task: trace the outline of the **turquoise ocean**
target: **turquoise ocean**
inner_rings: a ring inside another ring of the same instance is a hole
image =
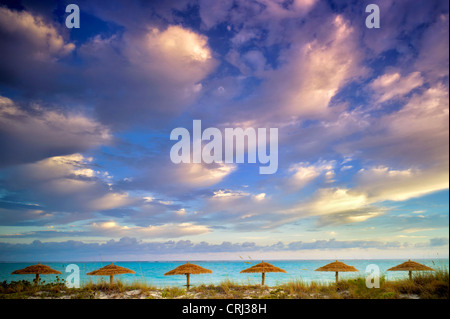
[[[114,264],[134,270],[136,274],[129,274],[119,275],[114,277],[126,283],[143,282],[159,287],[183,286],[186,282],[186,276],[164,276],[165,273],[186,262],[168,261],[129,261],[125,262],[114,262]],[[299,280],[306,282],[331,282],[335,280],[335,272],[318,272],[314,270],[335,260],[266,260],[270,263],[285,270],[288,273],[266,273],[266,285],[275,286],[284,282]],[[191,275],[191,285],[208,284],[217,284],[223,281],[230,280],[239,284],[256,284],[261,282],[261,274],[243,274],[239,272],[261,261],[239,260],[237,261],[189,261],[205,268],[212,270],[212,274]],[[339,260],[355,267],[360,272],[346,273],[339,273],[340,278],[349,278],[366,275],[366,267],[371,264],[377,265],[381,275],[385,276],[386,280],[406,279],[409,273],[400,271],[388,272],[386,270],[405,261],[404,259],[376,259],[372,260]],[[71,273],[66,271],[66,267],[71,264],[78,265],[80,272],[80,284],[91,282],[109,282],[109,276],[89,276],[85,274],[110,263],[103,260],[103,262],[45,262],[44,264],[62,272],[59,278],[66,279]],[[12,271],[23,268],[36,263],[19,263],[5,262],[0,264],[0,282],[8,282],[22,280],[32,280],[34,275],[11,275]],[[414,261],[424,264],[435,269],[449,269],[449,259],[415,259]],[[41,275],[45,283],[56,282],[56,275]]]

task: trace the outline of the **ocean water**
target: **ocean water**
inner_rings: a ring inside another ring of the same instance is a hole
[[[167,261],[155,262],[138,261],[140,262],[115,262],[114,264],[134,270],[137,274],[126,274],[113,277],[127,283],[144,282],[159,287],[169,287],[176,286],[180,287],[186,284],[186,277],[182,275],[164,276],[165,273],[186,262]],[[335,280],[335,272],[318,272],[314,270],[335,260],[266,260],[270,263],[285,270],[288,273],[267,273],[265,281],[266,285],[273,286],[289,281],[300,280],[307,282],[331,282]],[[243,274],[239,272],[261,261],[240,261],[194,261],[190,262],[211,270],[212,274],[191,275],[191,285],[208,284],[217,284],[225,280],[229,280],[241,284],[257,284],[261,282],[261,274]],[[366,275],[366,267],[372,263],[379,267],[381,275],[385,275],[386,280],[404,279],[408,277],[408,272],[399,271],[387,272],[386,270],[405,261],[404,259],[385,259],[387,260],[378,259],[374,260],[339,260],[355,267],[359,272],[338,273],[340,278],[349,278]],[[91,282],[109,281],[109,276],[88,276],[87,273],[106,265],[111,262],[49,262],[44,264],[64,273],[58,277],[65,279],[70,273],[65,271],[68,264],[77,264],[80,270],[80,284]],[[10,273],[36,263],[0,263],[0,282],[6,281],[33,280],[36,275],[13,275]],[[416,261],[435,269],[449,269],[449,259],[417,259]],[[41,279],[47,283],[56,281],[56,275],[41,275]]]

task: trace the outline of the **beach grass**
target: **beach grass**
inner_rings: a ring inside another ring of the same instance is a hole
[[[366,288],[366,278],[362,276],[342,279],[337,282],[306,282],[301,279],[297,279],[270,287],[248,282],[237,282],[227,279],[218,284],[199,284],[191,287],[188,291],[183,287],[168,287],[160,288],[143,281],[125,282],[115,279],[113,286],[105,281],[92,281],[85,283],[79,288],[67,288],[63,282],[55,283],[48,283],[44,281],[38,286],[33,283],[25,280],[0,283],[0,299],[37,299],[42,298],[65,299],[171,299],[179,298],[196,299],[449,299],[449,274],[448,269],[438,269],[433,272],[414,272],[411,281],[406,275],[404,279],[387,280],[383,273],[380,278],[380,288]]]

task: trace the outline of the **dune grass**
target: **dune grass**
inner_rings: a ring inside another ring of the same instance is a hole
[[[67,288],[63,282],[46,284],[44,280],[38,287],[31,282],[23,280],[8,283],[5,281],[0,284],[0,299],[11,298],[17,299],[36,298],[60,298],[83,299],[95,299],[101,296],[105,298],[161,298],[165,299],[184,298],[213,299],[242,299],[246,298],[263,299],[398,299],[409,298],[432,299],[449,299],[449,276],[448,269],[438,269],[433,272],[414,272],[411,281],[405,274],[405,279],[387,280],[383,274],[380,279],[380,288],[367,289],[365,277],[361,276],[341,280],[337,283],[331,282],[306,282],[300,279],[278,284],[272,287],[262,286],[248,282],[236,282],[228,279],[218,284],[201,284],[191,287],[189,291],[182,287],[168,287],[160,288],[142,281],[126,283],[116,279],[111,287],[106,281],[84,283],[81,288]]]
[[[366,278],[362,276],[341,280],[337,283],[319,283],[313,282],[307,283],[300,281],[293,281],[282,284],[278,287],[284,290],[290,296],[294,298],[321,298],[344,299],[395,299],[406,298],[435,299],[449,299],[449,275],[448,270],[442,269],[438,269],[433,272],[414,272],[411,281],[407,278],[387,281],[385,275],[380,275],[380,288],[366,288]]]

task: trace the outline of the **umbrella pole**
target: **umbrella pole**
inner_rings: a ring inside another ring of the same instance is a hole
[[[337,284],[338,282],[338,274],[337,270],[335,274],[336,282]]]
[[[262,286],[264,286],[265,280],[265,273],[262,273]]]
[[[412,272],[410,269],[409,274],[409,279],[412,280]]]
[[[114,284],[113,283],[113,275],[110,275],[110,285]]]
[[[39,274],[36,274],[35,285],[39,285],[39,281],[40,279]]]
[[[187,280],[187,290],[189,290],[190,282],[190,274],[188,274],[190,273],[186,274]]]

